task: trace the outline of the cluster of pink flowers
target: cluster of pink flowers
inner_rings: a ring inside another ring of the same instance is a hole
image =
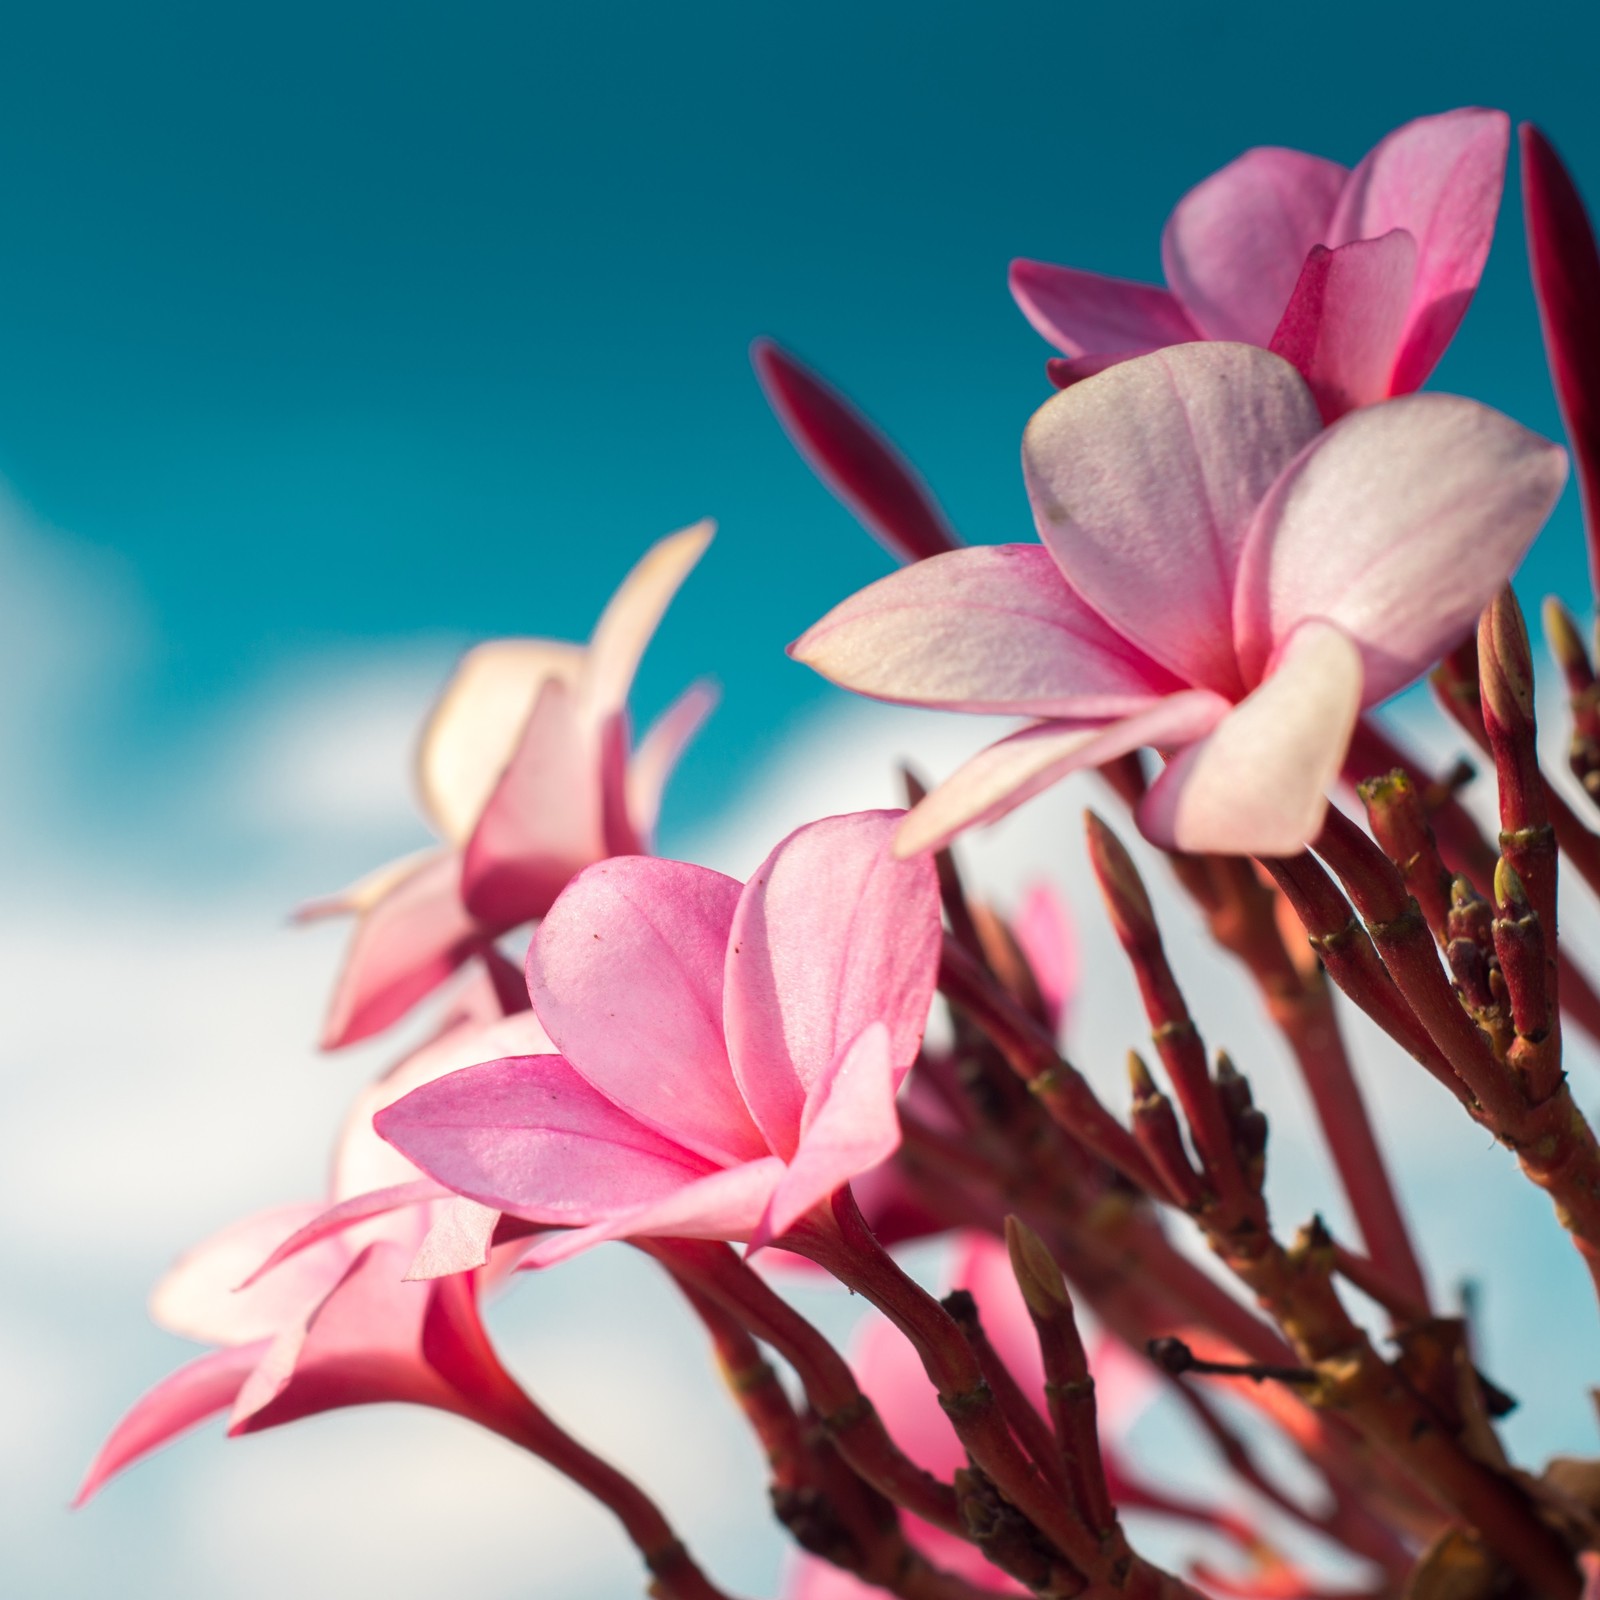
[[[714,699],[694,686],[633,746],[626,701],[649,635],[712,538],[706,523],[661,540],[626,579],[586,644],[496,640],[468,654],[422,731],[421,800],[441,842],[306,910],[355,920],[323,1036],[330,1050],[379,1033],[427,1002],[439,1009],[431,1037],[359,1097],[339,1137],[327,1195],[242,1221],[183,1258],[154,1294],[157,1321],[212,1348],[138,1401],[93,1462],[79,1495],[218,1412],[241,1434],[341,1406],[399,1399],[454,1412],[523,1445],[613,1510],[666,1600],[723,1596],[643,1490],[564,1431],[501,1365],[481,1316],[486,1292],[606,1242],[644,1250],[678,1285],[769,1459],[773,1509],[797,1542],[790,1599],[1221,1595],[1575,1596],[1600,1593],[1600,1464],[1514,1465],[1495,1429],[1508,1397],[1476,1367],[1464,1321],[1438,1311],[1352,1072],[1339,1018],[1353,1003],[1517,1157],[1600,1284],[1600,1147],[1566,1087],[1564,1031],[1600,1036],[1600,993],[1556,933],[1560,863],[1600,894],[1600,831],[1539,770],[1528,640],[1508,581],[1563,491],[1566,452],[1475,400],[1418,391],[1459,326],[1484,266],[1501,198],[1511,129],[1502,113],[1466,109],[1419,119],[1388,136],[1352,170],[1290,149],[1253,149],[1182,198],[1162,235],[1166,290],[1027,261],[1011,269],[1022,312],[1062,352],[1021,449],[1038,542],[966,547],[914,472],[845,398],[773,343],[754,350],[769,400],[818,473],[903,564],[810,627],[790,654],[848,690],[906,704],[1024,720],[908,808],[820,818],[780,841],[746,884],[651,851],[663,783]],[[1142,997],[1159,1074],[1135,1054],[1129,1115],[1110,1109],[1060,1050],[1079,938],[1046,888],[1005,918],[962,879],[952,842],[1089,768],[1254,983],[1311,1096],[1359,1237],[1335,1238],[1319,1219],[1282,1240],[1264,1199],[1269,1130],[1238,1067],[1200,1041],[1133,858],[1104,820],[1088,817],[1088,857]],[[1534,129],[1521,135],[1530,250],[1555,382],[1591,507],[1600,477],[1600,258],[1575,188]],[[1443,703],[1495,771],[1497,840],[1370,715],[1373,708],[1430,671]],[[1175,1399],[1219,1463],[1205,1493],[1181,1491],[1132,1450],[1127,1432],[1153,1398]],[[1600,688],[1570,616],[1553,602],[1545,626],[1572,704],[1572,773],[1600,805]],[[767,1262],[801,1256],[876,1308],[848,1359],[797,1312]],[[891,1247],[950,1234],[953,1290],[941,1300],[905,1274]],[[1135,1548],[1126,1514],[1202,1535],[1173,1572]],[[1333,1547],[1360,1577],[1332,1585],[1315,1554]],[[1208,1244],[1220,1272],[1180,1248],[1182,1228]],[[1371,831],[1334,803],[1350,787]]]

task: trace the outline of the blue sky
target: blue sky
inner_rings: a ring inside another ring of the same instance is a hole
[[[1591,7],[1413,6],[839,5],[146,5],[58,3],[10,13],[0,51],[0,508],[0,956],[24,1001],[0,1032],[0,1269],[13,1293],[0,1325],[0,1411],[26,1420],[0,1448],[0,1587],[27,1595],[263,1596],[425,1592],[456,1576],[485,1596],[528,1592],[508,1554],[523,1537],[610,1536],[433,1418],[339,1418],[235,1447],[192,1440],[70,1524],[59,1508],[104,1426],[183,1351],[142,1324],[143,1289],[177,1249],[241,1211],[313,1191],[338,1107],[384,1053],[325,1063],[309,1050],[338,935],[284,932],[282,910],[415,840],[405,786],[409,732],[457,648],[497,632],[582,636],[619,576],[653,538],[709,513],[723,528],[646,661],[639,705],[647,715],[694,675],[719,677],[726,698],[668,797],[666,844],[741,870],[809,811],[880,801],[881,760],[920,738],[909,720],[821,722],[840,699],[782,655],[787,640],[889,562],[811,478],[766,411],[746,360],[751,337],[775,334],[851,392],[908,450],[971,539],[1028,538],[1016,453],[1047,354],[1005,294],[1005,263],[1019,253],[1154,279],[1161,222],[1184,189],[1253,143],[1286,143],[1350,161],[1409,116],[1479,102],[1538,120],[1600,201]],[[1394,1113],[1444,1281],[1516,1260],[1523,1276],[1488,1294],[1490,1356],[1595,1314],[1539,1198],[1379,1050],[1368,1067]],[[629,1437],[631,1405],[705,1379],[688,1335],[616,1394],[583,1383],[579,1358],[617,1317],[612,1267],[512,1309],[517,1354],[608,1447]],[[1481,292],[1436,380],[1556,434],[1512,192]],[[740,1543],[748,1460],[710,1447],[685,1518],[733,1579],[767,1592],[775,1545]],[[1501,1378],[1528,1400],[1516,1436],[1525,1449],[1594,1446],[1576,1397],[1593,1376],[1572,1342]],[[1013,890],[1028,849],[1077,874],[1073,806],[1064,803],[993,846],[997,882]],[[1524,570],[1530,599],[1556,587],[1587,610],[1571,493]],[[1319,1202],[1321,1177],[1290,1097],[1274,1107],[1285,1221]],[[1130,1000],[1110,966],[1088,985],[1087,1053],[1117,1066]],[[629,1564],[588,1571],[567,1543],[551,1595],[626,1593]],[[686,1412],[643,1439],[640,1471],[675,1491]],[[425,1440],[446,1499],[398,1481],[410,1440]],[[478,1566],[452,1567],[448,1532],[469,1528]],[[1203,990],[1222,1039],[1242,1005]],[[956,759],[942,732],[928,761]]]

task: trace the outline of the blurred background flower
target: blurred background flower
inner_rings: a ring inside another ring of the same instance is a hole
[[[1600,26],[1576,0],[1557,0],[1526,27],[1497,4],[1089,8],[1050,3],[771,7],[306,5],[59,4],[9,14],[0,55],[0,471],[10,488],[0,515],[0,1087],[0,1592],[240,1600],[253,1596],[621,1596],[639,1588],[634,1559],[600,1514],[536,1463],[442,1415],[372,1409],[225,1446],[212,1429],[128,1476],[82,1516],[64,1510],[84,1463],[125,1404],[187,1353],[144,1321],[144,1293],[176,1253],[240,1213],[319,1192],[341,1108],[403,1039],[324,1059],[312,1049],[344,930],[285,926],[291,906],[425,840],[408,785],[413,733],[459,650],[496,633],[581,637],[623,572],[655,537],[712,513],[723,531],[650,650],[635,703],[646,721],[692,676],[720,677],[725,699],[668,791],[661,848],[744,875],[788,828],[819,814],[894,801],[888,759],[910,753],[939,777],[994,730],[850,703],[784,657],[782,645],[889,564],[784,442],[748,370],[747,341],[771,331],[849,391],[906,449],[970,539],[1030,537],[1016,451],[1050,352],[1011,305],[1004,270],[1017,254],[1154,279],[1157,224],[1187,187],[1252,144],[1273,141],[1351,161],[1408,116],[1476,102],[1537,118],[1600,200],[1600,136],[1587,66]],[[493,1318],[509,1361],[560,1417],[641,1475],[728,1584],[770,1593],[780,1558],[751,1444],[698,1418],[721,1403],[696,1331],[645,1263],[616,1248],[522,1285]],[[1524,1402],[1509,1434],[1522,1451],[1592,1450],[1593,1298],[1539,1194],[1409,1066],[1363,1032],[1365,1066],[1440,1283],[1482,1274],[1486,1368]],[[1003,902],[1043,863],[1078,905],[1087,936],[1076,1054],[1108,1086],[1143,1029],[1085,883],[1075,815],[1083,787],[1043,800],[969,853]],[[1511,192],[1479,296],[1434,380],[1558,437]],[[1245,1061],[1291,1158],[1274,1163],[1274,1207],[1295,1220],[1331,1193],[1288,1076]],[[1583,603],[1576,500],[1570,491],[1518,585]],[[1225,977],[1191,985],[1208,1038],[1238,1046],[1257,1036],[1249,995]],[[1579,1063],[1579,1099],[1600,1097],[1592,1062]]]

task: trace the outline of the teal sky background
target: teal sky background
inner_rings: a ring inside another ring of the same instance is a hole
[[[68,800],[135,834],[160,807],[181,737],[243,686],[305,653],[427,634],[448,645],[495,633],[583,634],[615,580],[652,537],[708,513],[723,535],[664,630],[642,691],[647,712],[692,674],[715,673],[727,699],[672,797],[669,825],[717,800],[743,762],[829,692],[781,654],[787,640],[888,562],[813,482],[767,413],[746,361],[752,335],[776,334],[854,395],[909,451],[971,539],[1030,538],[1015,456],[1023,421],[1044,397],[1043,346],[1011,306],[1006,261],[1023,253],[1137,277],[1157,277],[1160,224],[1184,189],[1252,143],[1281,142],[1351,161],[1408,116],[1476,101],[1540,120],[1593,192],[1600,192],[1600,133],[1587,66],[1599,29],[1579,4],[1540,6],[1536,30],[1503,5],[1184,6],[743,4],[435,7],[409,3],[107,6],[69,1],[11,11],[0,61],[0,470],[26,505],[143,593],[154,649],[95,715]],[[1436,380],[1555,431],[1512,195],[1481,293]],[[1527,569],[1531,591],[1557,585],[1578,544],[1569,503]]]
[[[342,1416],[225,1448],[211,1431],[142,1468],[76,1520],[61,1510],[84,1461],[127,1401],[193,1351],[144,1325],[142,1295],[176,1250],[249,1209],[315,1192],[336,1117],[394,1046],[324,1061],[309,1048],[342,933],[284,931],[282,911],[416,841],[410,817],[331,790],[334,815],[273,818],[276,706],[301,720],[324,682],[341,718],[365,704],[419,713],[455,649],[506,632],[582,637],[627,566],[658,536],[708,514],[722,527],[647,657],[636,705],[646,718],[693,676],[717,677],[725,698],[667,794],[665,848],[707,838],[750,774],[808,732],[828,769],[813,717],[841,697],[783,655],[788,640],[890,564],[786,443],[749,370],[749,341],[773,334],[851,394],[905,449],[971,540],[1032,538],[1016,455],[1049,352],[1010,303],[1004,270],[1020,254],[1156,281],[1160,226],[1183,191],[1252,144],[1285,143],[1350,162],[1411,116],[1477,103],[1540,122],[1600,207],[1595,8],[1587,3],[1102,5],[1040,0],[425,6],[409,0],[119,6],[59,0],[9,8],[0,31],[0,475],[35,530],[12,547],[0,503],[0,957],[9,993],[0,1047],[0,1417],[0,1591],[52,1600],[111,1593],[189,1600],[463,1593],[610,1600],[637,1576],[598,1516],[541,1500],[544,1533],[567,1521],[608,1553],[532,1587],[518,1564],[527,1484],[484,1442],[441,1418]],[[605,1449],[642,1427],[628,1407],[675,1395],[646,1479],[688,1495],[710,1383],[693,1329],[618,1290],[610,1258],[531,1285],[498,1323]],[[1416,1205],[1440,1242],[1439,1278],[1514,1262],[1521,1277],[1488,1293],[1492,1352],[1535,1349],[1545,1328],[1592,1328],[1593,1304],[1542,1201],[1474,1128],[1448,1130],[1425,1085],[1403,1136]],[[1559,438],[1527,276],[1514,176],[1482,289],[1435,379]],[[1571,1339],[1502,1376],[1528,1400],[1518,1440],[1591,1450],[1588,1346]],[[761,1506],[749,1460],[714,1457],[698,1511],[730,1582],[770,1595],[774,1546],[743,1537]],[[1528,601],[1554,589],[1589,611],[1575,492],[1570,490],[1519,580]],[[582,1389],[587,1340],[661,1326],[619,1400]],[[1114,1070],[1131,1001],[1110,957],[1084,984]],[[402,744],[346,724],[310,734],[394,759],[366,788],[404,790]],[[1286,1225],[1317,1204],[1315,1155],[1282,1161]],[[1036,810],[1062,877],[1077,863],[1076,817]],[[403,1482],[423,1439],[443,1498]],[[735,816],[740,846],[766,823]]]

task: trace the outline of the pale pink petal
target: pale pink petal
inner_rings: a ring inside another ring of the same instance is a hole
[[[538,929],[528,951],[529,988],[539,1017],[564,1055],[593,1086],[640,1121],[720,1164],[766,1154],[767,1146],[751,1120],[729,1064],[722,1026],[724,959],[741,888],[734,880],[696,865],[626,856],[600,863],[576,878]]]
[[[494,929],[510,928],[543,915],[574,874],[606,853],[602,824],[600,752],[593,732],[580,718],[573,689],[552,678],[542,686],[527,721],[466,846],[460,889],[470,913]]]
[[[787,1562],[781,1589],[782,1600],[880,1600],[884,1591],[876,1585],[869,1585],[850,1573],[821,1558],[802,1552],[793,1553]]]
[[[716,525],[709,518],[669,536],[655,544],[630,572],[607,605],[592,634],[577,700],[587,721],[594,727],[624,708],[640,660],[668,605],[711,541]]]
[[[488,941],[489,933],[462,906],[460,894],[461,858],[455,851],[444,851],[426,858],[417,868],[389,886],[357,921],[324,1026],[322,1048],[337,1049],[365,1038],[390,1025],[435,988]]]
[[[728,1048],[740,1089],[771,1149],[787,1159],[796,1152],[807,1094],[837,1063],[842,1052],[874,1021],[886,1024],[896,1085],[915,1057],[929,1015],[941,939],[937,880],[932,860],[899,861],[890,850],[902,813],[883,810],[830,818],[802,827],[782,842],[755,873],[740,898],[727,947],[724,1010]]]
[[[245,1293],[236,1292],[245,1278],[282,1242],[319,1214],[323,1207],[313,1204],[280,1208],[251,1216],[222,1230],[186,1254],[158,1282],[150,1298],[151,1319],[171,1332],[208,1344],[235,1345],[255,1342],[272,1335],[286,1322],[305,1314],[343,1269],[343,1258],[305,1257],[293,1269]]]
[[[1418,240],[1418,263],[1405,340],[1396,363],[1391,393],[1408,393],[1424,382],[1451,339],[1478,284],[1489,250],[1504,183],[1510,125],[1504,112],[1466,108],[1415,120],[1385,137],[1349,176],[1323,242],[1334,246],[1404,228]]]
[[[1045,1376],[1037,1335],[1013,1273],[1008,1248],[993,1235],[967,1230],[958,1235],[959,1247],[950,1269],[950,1285],[968,1290],[975,1300],[984,1332],[1004,1363],[1009,1367],[1034,1405],[1043,1413]]]
[[[1282,856],[1299,853],[1319,831],[1326,811],[1326,791],[1338,775],[1362,701],[1363,679],[1361,652],[1338,627],[1307,620],[1289,637],[1264,682],[1218,724],[1208,737],[1174,757],[1138,808],[1139,826],[1154,843],[1192,853]]]
[[[558,1055],[503,1060],[469,1068],[417,1089],[378,1114],[374,1127],[415,1165],[453,1191],[484,1204],[540,1223],[584,1225],[667,1196],[706,1172],[708,1163],[644,1126],[592,1088]]]
[[[1191,341],[1201,335],[1171,293],[1159,287],[1021,258],[1012,262],[1008,274],[1010,290],[1020,310],[1037,332],[1069,357],[1117,355],[1123,359],[1173,344]]]
[[[1366,670],[1365,705],[1377,702],[1416,677],[1459,640],[1512,572],[1558,499],[1567,468],[1564,451],[1493,410],[1463,398],[1424,393],[1351,413],[1323,435],[1283,474],[1257,514],[1240,570],[1233,625],[1247,678],[1254,682],[1274,649],[1304,618],[1320,617],[1338,624],[1359,645]]]
[[[1136,714],[1108,724],[1086,726],[1067,722],[1045,722],[1024,730],[981,751],[935,789],[908,814],[895,840],[896,853],[908,855],[941,848],[965,829],[994,822],[1073,771],[1095,767],[1141,746],[1177,747],[1204,736],[1229,710],[1229,701],[1202,689],[1170,695]]]
[[[750,1241],[752,1251],[785,1233],[795,1222],[845,1184],[886,1160],[900,1145],[900,1128],[894,1105],[898,1078],[887,1027],[874,1021],[839,1056],[826,1073],[813,1084],[805,1099],[799,1144]]]
[[[1048,552],[1036,545],[979,546],[928,559],[875,582],[838,605],[789,648],[794,657],[843,687],[887,701],[975,712],[1005,712],[1041,716],[1114,716],[1182,685],[1110,627],[1071,591]]]
[[[446,853],[433,846],[411,853],[380,866],[340,891],[302,903],[292,912],[292,920],[298,923],[310,923],[338,916],[364,913],[412,873]]]
[[[788,435],[819,478],[899,561],[911,562],[961,546],[961,540],[952,530],[925,483],[890,441],[843,395],[771,340],[758,338],[751,347],[751,357],[767,399]]]
[[[269,1341],[262,1340],[252,1344],[213,1352],[183,1367],[146,1393],[117,1425],[92,1462],[73,1500],[74,1507],[84,1505],[109,1479],[143,1457],[231,1405],[250,1371],[266,1352]]]
[[[440,1205],[422,1245],[407,1270],[406,1277],[411,1280],[434,1279],[480,1268],[488,1264],[495,1233],[501,1214],[497,1209],[457,1196]]]
[[[594,1225],[547,1234],[534,1242],[523,1257],[525,1268],[547,1267],[603,1242],[641,1237],[679,1237],[744,1242],[757,1226],[774,1189],[786,1171],[783,1161],[770,1156],[698,1177],[655,1202],[621,1212]]]
[[[415,1088],[468,1066],[509,1057],[556,1053],[554,1045],[531,1009],[486,1021],[480,1008],[487,984],[474,984],[459,997],[468,1007],[432,1038],[359,1093],[348,1112],[336,1146],[330,1196],[336,1201],[411,1182],[421,1174],[372,1130],[372,1119],[377,1112]]]
[[[472,649],[463,658],[428,719],[420,739],[417,758],[417,781],[425,810],[442,837],[454,844],[464,845],[509,759],[544,683],[552,679],[574,687],[585,656],[581,646],[552,640],[518,638],[489,641]]]
[[[450,1198],[451,1190],[431,1178],[416,1178],[409,1181],[351,1197],[323,1209],[253,1262],[248,1276],[242,1275],[234,1281],[241,1294],[254,1294],[258,1288],[269,1287],[277,1279],[284,1263],[310,1261],[314,1265],[298,1269],[303,1273],[316,1272],[311,1282],[317,1300],[346,1269],[355,1249],[319,1249],[312,1256],[306,1253],[370,1222]],[[413,1217],[393,1233],[411,1235],[419,1233]],[[281,1329],[287,1318],[274,1319],[273,1330]]]
[[[1129,361],[1056,395],[1037,412],[1024,432],[1023,465],[1039,534],[1070,584],[1112,627],[1191,685],[1236,698],[1243,688],[1231,640],[1231,600],[1239,555],[1253,512],[1279,473],[1322,427],[1314,398],[1294,368],[1265,350],[1234,344],[1187,344]]]
[[[626,781],[626,806],[635,833],[647,850],[652,845],[665,785],[682,754],[719,701],[720,692],[713,683],[703,680],[694,683],[666,709],[641,739],[628,766]]]
[[[1416,242],[1410,234],[1398,228],[1379,238],[1353,241],[1332,251],[1319,245],[1312,250],[1269,348],[1292,363],[1308,382],[1325,420],[1332,422],[1351,409],[1387,398],[1411,297],[1416,265]]]
[[[644,848],[633,826],[627,795],[628,767],[631,738],[631,721],[626,709],[607,717],[598,731],[602,856],[645,854]]]
[[[1253,148],[1189,191],[1172,213],[1163,236],[1163,265],[1173,293],[1206,338],[1267,345],[1279,321],[1312,246],[1323,243],[1347,174],[1343,166],[1302,152],[1276,147]]]
[[[1081,963],[1078,938],[1066,904],[1048,883],[1038,882],[1028,892],[1011,926],[1037,984],[1054,1028],[1061,1028],[1077,988]]]

